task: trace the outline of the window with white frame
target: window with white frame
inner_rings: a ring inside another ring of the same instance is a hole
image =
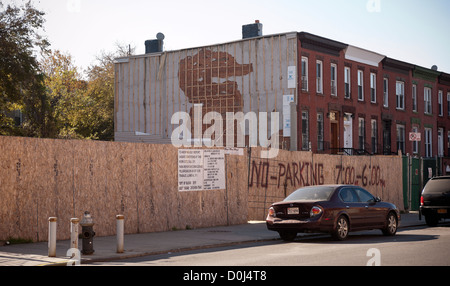
[[[333,96],[337,96],[337,65],[335,64],[331,64],[330,70],[331,82],[331,95]]]
[[[419,150],[418,151],[419,142],[417,141],[412,141],[412,150],[413,154],[418,154]],[[411,132],[418,133],[418,127],[413,127]]]
[[[350,98],[351,96],[351,87],[350,83],[351,77],[350,69],[349,67],[345,67],[344,72],[344,77],[345,89],[345,93],[344,97],[346,98]]]
[[[438,155],[439,157],[443,157],[444,155],[444,129],[442,128],[438,128],[438,134],[437,138],[438,142]]]
[[[302,113],[302,150],[309,150],[309,117],[308,112],[307,110],[303,110]]]
[[[450,116],[450,92],[448,92],[447,95],[447,112],[448,114],[446,115]]]
[[[370,89],[371,95],[370,93],[371,101],[372,103],[376,103],[376,75],[375,73],[371,73],[370,76]]]
[[[438,92],[438,114],[439,116],[443,116],[443,92],[444,91],[440,90]]]
[[[401,150],[402,154],[405,154],[405,126],[401,124],[397,124],[397,151],[400,150]]]
[[[316,91],[318,94],[322,94],[323,92],[323,76],[322,74],[323,70],[322,61],[318,60],[316,62]]]
[[[322,112],[318,112],[317,115],[317,149],[320,151],[324,150],[324,131],[323,118],[323,114]]]
[[[414,84],[412,87],[412,111],[417,112],[417,85]]]
[[[358,75],[357,73],[358,79],[358,100],[363,101],[364,99],[364,92],[363,81],[364,77],[363,76],[363,72],[362,70],[358,70]]]
[[[396,81],[396,95],[397,103],[396,108],[402,110],[404,110],[405,102],[405,95],[404,86],[404,82],[398,81]]]
[[[302,91],[308,91],[308,58],[306,57],[302,57],[301,60],[301,78],[302,88],[301,86]]]
[[[430,128],[425,128],[424,132],[425,142],[425,156],[428,157],[432,157],[432,129]]]
[[[378,134],[377,121],[376,119],[372,119],[371,122],[371,137],[372,153],[375,154],[378,152],[378,145],[377,147],[378,141]]]
[[[447,136],[448,134],[447,138],[448,136],[447,140],[448,139],[447,143],[448,141],[447,148],[448,146],[447,150],[448,148],[447,153],[449,156],[450,154],[450,132],[449,130]]]
[[[424,87],[424,113],[427,114],[432,114],[432,103],[431,88],[427,87]]]
[[[359,138],[358,146],[360,150],[364,150],[365,148],[365,119],[361,117],[357,120],[359,121],[358,132],[358,140]]]
[[[389,79],[385,78],[383,80],[383,105],[384,107],[388,107],[388,80]]]

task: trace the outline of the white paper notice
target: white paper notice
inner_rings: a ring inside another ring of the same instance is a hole
[[[203,186],[203,190],[212,190],[225,189],[225,168],[224,151],[219,149],[213,149],[209,150],[204,150],[204,163]]]
[[[178,187],[179,191],[197,191],[203,189],[203,150],[191,149],[178,149]]]
[[[181,191],[217,190],[226,188],[225,171],[225,161],[224,150],[220,149],[178,149],[178,190]]]

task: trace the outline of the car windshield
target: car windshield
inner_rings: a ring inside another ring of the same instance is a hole
[[[450,178],[434,178],[436,179],[429,180],[426,185],[424,191],[424,193],[446,193],[450,192]]]
[[[315,186],[313,187],[308,187],[299,189],[295,191],[284,199],[284,201],[303,201],[301,200],[310,201],[312,200],[317,201],[324,201],[329,200],[331,194],[335,188],[334,187],[326,186]]]

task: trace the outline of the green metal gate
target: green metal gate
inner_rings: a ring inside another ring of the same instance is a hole
[[[406,210],[415,211],[419,210],[420,202],[420,198],[423,187],[429,179],[440,174],[440,170],[439,165],[436,158],[416,158],[408,156],[403,156],[403,189],[404,205]]]

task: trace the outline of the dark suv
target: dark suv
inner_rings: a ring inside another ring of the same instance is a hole
[[[425,220],[428,226],[436,226],[441,218],[450,218],[450,176],[443,176],[439,177],[435,177],[429,180],[422,191],[420,211],[425,216]]]

